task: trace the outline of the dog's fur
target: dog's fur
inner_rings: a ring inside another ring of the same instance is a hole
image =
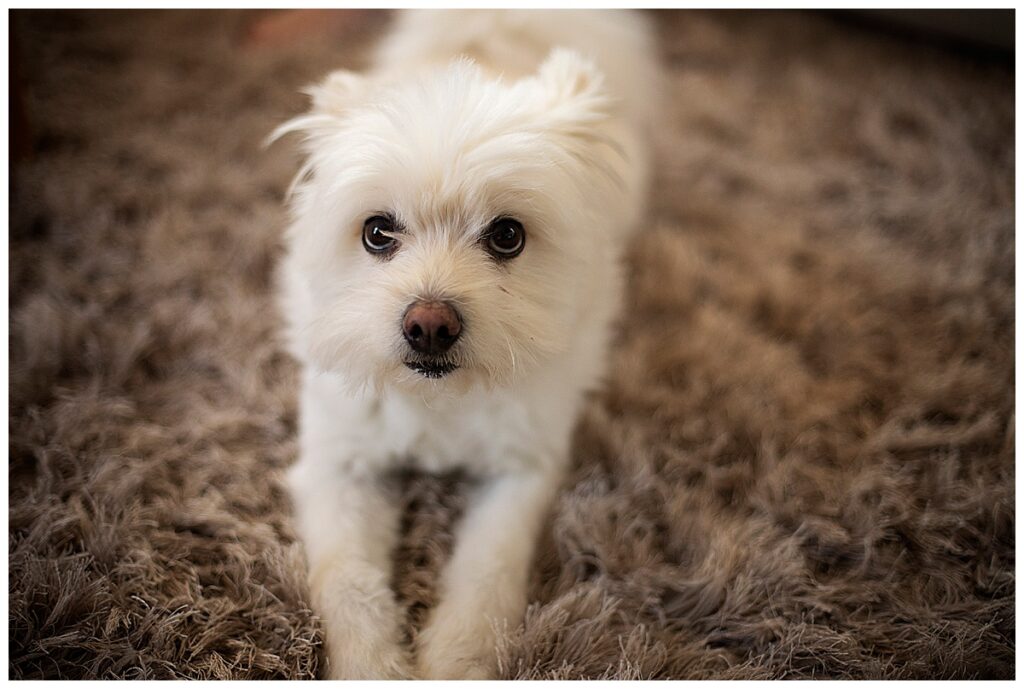
[[[585,392],[600,384],[621,292],[620,258],[625,241],[639,224],[649,176],[644,140],[656,96],[656,71],[648,28],[636,13],[406,12],[380,50],[374,68],[367,76],[337,71],[312,90],[312,111],[284,125],[277,133],[303,132],[307,161],[298,178],[282,279],[291,350],[304,366],[300,427],[300,458],[289,477],[308,560],[312,596],[325,625],[329,674],[337,678],[484,678],[494,674],[496,629],[518,625],[525,607],[527,572],[541,521],[566,468],[570,436]],[[406,463],[434,472],[463,466],[481,479],[441,585],[441,599],[411,655],[400,643],[400,615],[388,582],[399,514],[378,485],[380,473]],[[406,362],[416,355],[402,336],[403,313],[417,300],[446,300],[462,315],[462,335],[443,360],[453,371],[436,379],[411,370]],[[526,247],[514,260],[498,261],[484,250],[480,237],[493,218],[515,217],[525,227]],[[366,252],[361,242],[364,220],[385,212],[402,225],[399,249],[385,259]]]

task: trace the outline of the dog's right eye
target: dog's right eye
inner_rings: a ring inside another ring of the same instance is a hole
[[[364,224],[362,238],[364,248],[371,254],[382,255],[392,253],[398,246],[399,242],[391,235],[397,232],[393,219],[379,215],[368,218]]]

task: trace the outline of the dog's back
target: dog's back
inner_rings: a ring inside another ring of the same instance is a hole
[[[532,74],[554,48],[568,48],[594,61],[605,76],[608,91],[617,101],[622,114],[635,126],[647,131],[653,121],[660,89],[653,33],[646,16],[637,11],[625,10],[406,10],[399,13],[394,28],[379,48],[375,67],[385,71],[397,71],[446,63],[458,55],[468,56],[491,73],[513,80]]]

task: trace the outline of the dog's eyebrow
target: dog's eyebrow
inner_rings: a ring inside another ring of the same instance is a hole
[[[406,225],[402,220],[394,211],[382,210],[380,211],[372,211],[367,215],[367,219],[376,216],[386,217],[392,223],[393,227],[392,233],[407,233]]]

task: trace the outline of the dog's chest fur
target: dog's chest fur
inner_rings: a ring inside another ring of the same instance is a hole
[[[523,468],[544,468],[545,463],[566,454],[570,431],[587,389],[595,385],[601,368],[579,360],[592,358],[585,353],[563,358],[511,392],[499,394],[482,389],[461,396],[428,398],[392,391],[353,394],[336,375],[322,373],[308,374],[304,390],[304,420],[308,435],[337,458],[338,465],[370,473],[404,466],[437,473],[468,466],[474,474],[485,475]],[[595,375],[581,378],[575,369],[590,366]]]

